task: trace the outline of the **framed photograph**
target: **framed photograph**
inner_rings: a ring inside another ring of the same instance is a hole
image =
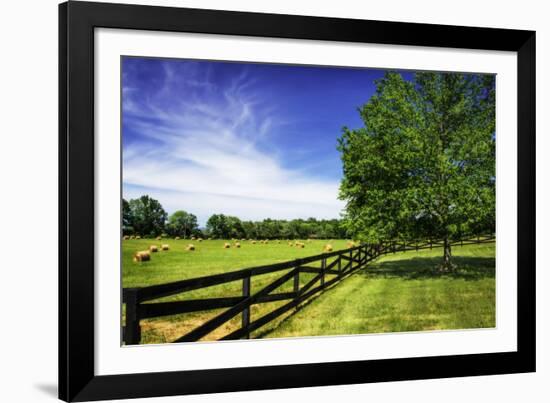
[[[59,211],[59,398],[68,402],[527,372],[535,371],[535,32],[527,31],[70,1],[59,6]]]

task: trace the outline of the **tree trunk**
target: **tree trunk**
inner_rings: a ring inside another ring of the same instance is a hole
[[[445,272],[452,271],[454,267],[454,266],[451,261],[452,256],[451,253],[451,245],[448,238],[446,236],[444,239],[444,252],[443,259],[442,263],[440,267],[440,270]]]

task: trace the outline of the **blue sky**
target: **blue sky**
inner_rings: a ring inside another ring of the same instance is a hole
[[[234,215],[246,220],[309,218],[339,218],[345,204],[337,198],[342,172],[340,157],[336,147],[343,126],[354,128],[362,125],[357,108],[365,103],[375,91],[374,80],[383,76],[383,70],[327,67],[197,61],[178,59],[123,58],[122,66],[123,160],[123,198],[130,199],[146,194],[158,199],[169,213],[181,209],[196,214],[202,226],[210,215],[216,213]]]

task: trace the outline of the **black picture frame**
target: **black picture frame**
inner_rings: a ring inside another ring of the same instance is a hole
[[[70,1],[59,6],[59,398],[68,401],[83,401],[330,385],[527,372],[535,372],[535,32],[515,30],[296,16],[118,4],[78,2]],[[518,81],[517,86],[517,154],[518,158],[517,287],[517,352],[513,352],[273,366],[96,376],[94,369],[94,30],[98,27],[143,30],[201,33],[351,42],[510,51],[517,52]]]

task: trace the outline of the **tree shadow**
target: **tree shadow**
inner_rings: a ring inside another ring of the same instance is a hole
[[[414,257],[400,260],[377,262],[372,263],[352,274],[351,276],[361,276],[366,279],[389,278],[399,278],[407,280],[426,279],[460,279],[468,281],[474,281],[489,278],[495,278],[495,273],[496,261],[494,257],[472,257],[456,256],[452,258],[452,262],[458,267],[452,272],[442,272],[437,269],[443,259],[439,257]],[[254,339],[264,338],[274,331],[278,327],[291,319],[296,314],[320,297],[325,292],[322,292],[303,302],[291,311],[289,315],[280,320],[275,326],[259,330]],[[329,287],[325,291],[336,287],[341,283],[338,282]]]
[[[386,261],[372,264],[362,270],[357,274],[370,278],[400,278],[408,280],[435,278],[445,278],[460,279],[472,281],[495,277],[495,257],[466,257],[458,256],[453,258],[453,263],[457,266],[453,272],[442,272],[437,269],[441,261],[441,257],[415,257],[403,260]]]

